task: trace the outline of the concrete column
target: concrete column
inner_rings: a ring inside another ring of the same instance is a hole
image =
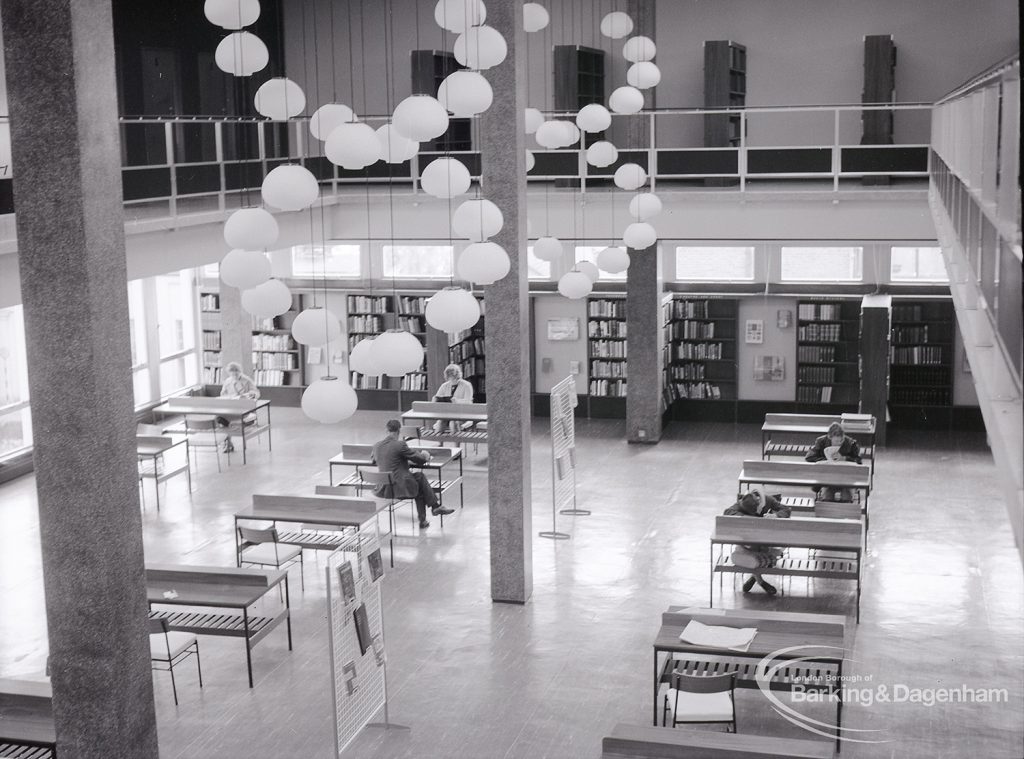
[[[227,377],[223,370],[232,360],[241,364],[243,373],[251,377],[255,367],[252,358],[252,316],[243,309],[241,303],[241,290],[221,283],[219,293],[222,351],[222,380]]]
[[[657,443],[662,434],[661,291],[658,262],[658,244],[644,250],[628,249],[631,261],[627,274],[627,365],[628,387],[626,406],[628,441],[632,443]],[[634,21],[634,35],[643,35],[655,40],[655,12],[653,0],[628,0],[626,11]],[[650,148],[650,119],[642,114],[629,118],[626,132],[628,141],[620,149]],[[654,89],[644,90],[646,110],[655,108]],[[651,223],[657,228],[657,218]],[[649,186],[640,191],[650,191]]]
[[[2,9],[17,214],[20,276],[26,331],[42,553],[58,756],[80,759],[158,756],[157,737],[146,620],[142,533],[138,502],[119,145],[110,0],[3,0]]]
[[[504,228],[493,240],[505,249],[511,260],[511,273],[485,290],[485,328],[489,426],[488,463],[492,600],[502,602],[525,603],[532,591],[532,546],[530,466],[529,331],[526,232],[525,132],[524,128],[526,51],[522,0],[489,0],[487,23],[503,34],[508,46],[508,57],[502,64],[484,72],[494,91],[493,104],[480,119],[483,195],[497,205],[504,215]]]

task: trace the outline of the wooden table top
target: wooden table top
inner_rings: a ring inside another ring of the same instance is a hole
[[[863,524],[860,520],[844,519],[793,518],[785,519],[761,519],[742,516],[722,516],[716,518],[715,529],[711,537],[711,543],[766,545],[859,552],[863,543]]]
[[[288,572],[281,570],[268,571],[244,568],[179,565],[154,565],[146,564],[147,599],[150,603],[174,605],[205,606],[242,609],[249,606],[286,578]],[[177,597],[170,599],[164,597],[164,593],[172,590],[177,593]]]
[[[418,446],[409,446],[412,451],[425,451],[431,455],[431,460],[423,464],[410,464],[410,468],[425,469],[439,469],[451,462],[462,458],[463,452],[461,448],[457,448]],[[354,456],[351,451],[342,451],[329,459],[329,464],[352,466],[375,466],[370,456],[371,446],[358,446],[359,449],[366,448],[367,450],[360,450]]]
[[[866,489],[870,486],[870,466],[865,464],[820,462],[820,463],[765,460],[745,460],[738,477],[739,481],[772,484],[808,485],[812,487],[831,486],[841,486]]]
[[[234,515],[236,519],[249,519],[270,521],[295,522],[357,528],[373,517],[382,507],[374,500],[357,498],[286,496],[253,495],[253,505]]]
[[[161,414],[202,415],[232,417],[241,417],[262,408],[270,406],[270,400],[264,399],[259,400],[206,398],[193,401],[186,399],[172,403],[167,402],[154,408],[153,412]]]
[[[435,420],[487,422],[488,418],[488,413],[471,410],[458,411],[458,407],[463,404],[451,403],[453,404],[443,404],[447,409],[427,412],[413,411],[406,411],[401,415],[401,420]]]
[[[186,438],[176,439],[170,436],[142,436],[136,436],[137,456],[156,456],[179,444],[186,442]]]
[[[831,424],[837,422],[842,424],[843,420],[839,415],[768,414],[762,426],[762,432],[813,433],[819,435],[825,434]],[[867,429],[859,429],[855,427],[848,429],[844,424],[844,430],[855,438],[857,434],[874,435],[876,430],[876,424],[873,420]]]
[[[41,744],[53,744],[56,740],[54,720],[52,708],[52,690],[50,682],[13,679],[0,679],[0,743],[7,741],[25,741]]]

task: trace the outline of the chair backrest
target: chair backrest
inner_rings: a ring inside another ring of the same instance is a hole
[[[342,455],[345,460],[371,460],[373,446],[364,444],[342,444]]]
[[[411,425],[403,425],[400,430],[400,437],[405,440],[419,438],[420,432],[420,427]]]
[[[215,417],[197,416],[190,416],[186,415],[184,418],[184,423],[186,431],[215,431],[219,425]]]
[[[734,690],[736,674],[735,672],[707,676],[689,675],[678,671],[672,671],[670,678],[670,687],[678,691],[694,693],[718,693]]]
[[[148,621],[148,630],[149,634],[166,634],[169,629],[168,621],[164,618],[150,618]]]
[[[240,539],[244,543],[257,544],[278,542],[278,534],[276,528],[263,528],[263,529],[239,526],[238,529]]]
[[[141,423],[137,424],[136,432],[137,436],[163,436],[163,428],[161,425]]]

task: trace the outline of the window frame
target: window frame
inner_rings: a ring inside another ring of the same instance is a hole
[[[845,241],[844,244],[828,244],[821,242],[816,244],[782,243],[778,245],[778,275],[780,283],[795,284],[861,284],[865,282],[864,264],[866,244],[862,242],[855,244]],[[786,256],[788,250],[857,250],[859,255],[858,266],[859,271],[856,276],[839,278],[823,279],[816,277],[800,277],[786,276]]]
[[[673,269],[673,281],[681,283],[696,282],[709,282],[721,283],[734,282],[753,283],[758,280],[758,246],[754,244],[742,244],[734,243],[726,245],[725,244],[699,245],[674,242],[673,247],[672,265]],[[712,277],[684,277],[680,275],[680,262],[679,257],[681,249],[714,250],[736,250],[749,251],[749,263],[750,275],[742,277],[732,276]]]

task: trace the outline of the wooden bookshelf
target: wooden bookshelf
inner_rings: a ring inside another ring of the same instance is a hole
[[[953,305],[949,300],[905,299],[893,299],[892,326],[890,346],[890,377],[889,406],[894,424],[908,426],[946,426],[951,423],[953,400],[953,343],[955,326]]]
[[[301,309],[299,297],[295,295],[291,308],[285,313],[273,318],[253,318],[252,327],[252,349],[253,381],[260,387],[280,387],[301,388],[305,386],[302,357],[299,345],[291,335],[292,324]]]
[[[449,336],[448,355],[449,363],[456,364],[461,367],[464,378],[471,383],[474,389],[474,402],[486,402],[486,365],[484,297],[476,296],[480,306],[481,318],[473,327],[458,334]]]
[[[708,108],[744,107],[746,103],[746,75],[747,67],[745,46],[726,40],[704,41],[704,106]],[[704,116],[704,147],[734,147],[740,144],[741,117],[739,113],[709,114]]]
[[[605,51],[599,49],[577,45],[556,45],[553,50],[554,106],[555,110],[577,112],[585,105],[605,102]],[[582,145],[586,147],[604,138],[603,133],[584,133]]]
[[[626,302],[624,298],[591,298],[587,302],[588,368],[589,384],[588,388],[590,417],[620,418],[625,416],[625,399],[627,392],[627,357]]]
[[[424,313],[427,297],[415,295],[396,295],[396,315],[395,326],[399,329],[410,332],[426,347],[426,325]],[[397,380],[399,385],[398,389],[405,391],[427,392],[427,376],[425,362],[420,370],[408,374]]]
[[[665,305],[665,330],[667,361],[665,382],[666,399],[671,406],[723,402],[734,405],[738,397],[737,382],[737,325],[738,303],[737,299],[678,296]]]
[[[220,297],[219,291],[201,286],[199,293],[201,341],[202,353],[202,383],[208,385],[216,385],[222,383],[222,343]]]
[[[453,53],[447,51],[427,50],[412,50],[411,58],[412,94],[423,94],[436,97],[441,84],[448,75],[464,68],[455,58]],[[421,149],[425,151],[472,151],[471,126],[471,118],[453,118],[449,120],[448,130],[438,138],[422,143]]]
[[[814,406],[826,406],[834,410],[857,411],[859,399],[859,301],[845,300],[802,300],[798,302],[797,325],[797,402],[801,407]]]
[[[375,337],[395,325],[394,299],[390,296],[374,296],[349,294],[346,300],[347,307],[346,328],[349,355],[355,345],[364,339]],[[350,372],[351,386],[357,390],[379,390],[396,389],[390,386],[396,380],[385,376],[374,377],[362,375],[356,372]]]

